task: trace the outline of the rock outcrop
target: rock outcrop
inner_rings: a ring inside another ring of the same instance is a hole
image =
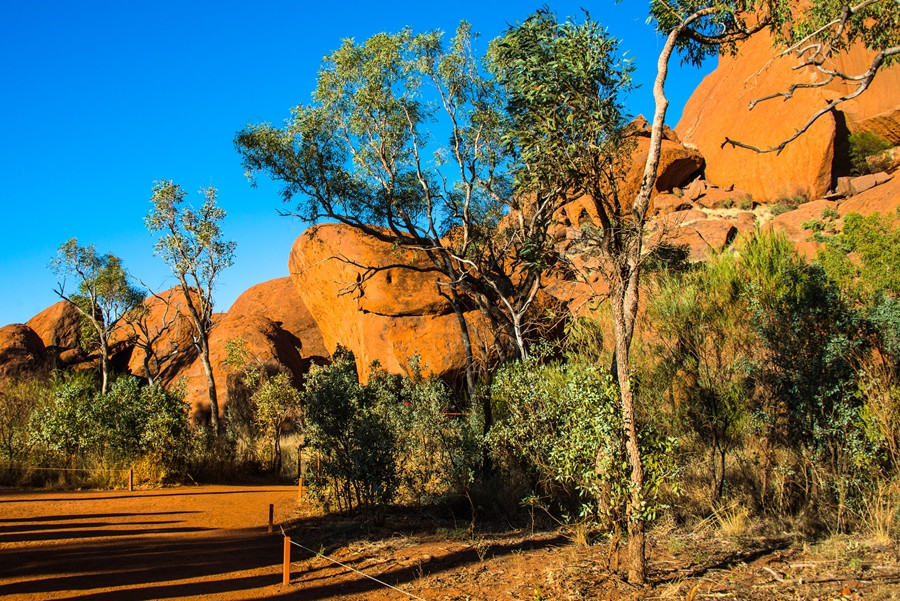
[[[859,97],[838,106],[834,114],[825,114],[804,134],[779,153],[761,154],[724,143],[727,137],[759,148],[775,147],[804,125],[818,107],[849,91],[847,86],[834,82],[825,87],[795,89],[791,99],[775,97],[757,102],[751,111],[751,103],[773,95],[787,92],[792,84],[820,81],[822,75],[812,68],[796,70],[797,60],[793,54],[772,59],[776,52],[771,35],[762,31],[740,45],[737,55],[721,57],[717,68],[703,80],[686,105],[676,130],[686,144],[696,146],[706,159],[705,178],[720,186],[733,185],[750,193],[757,202],[772,202],[782,197],[802,195],[812,199],[819,198],[829,190],[844,158],[841,154],[846,132],[871,131],[897,145],[900,141],[900,66],[882,69],[868,90]],[[833,59],[833,66],[843,73],[856,74],[865,72],[874,55],[858,43],[846,53]],[[840,151],[835,159],[836,144]]]
[[[62,300],[42,311],[30,319],[26,323],[41,339],[46,349],[57,356],[71,350],[79,348],[79,334],[81,327],[81,316],[77,309],[68,301]]]
[[[776,145],[791,135],[809,119],[812,108],[824,105],[826,101],[822,90],[798,89],[790,102],[774,99],[758,103],[752,111],[747,110],[751,101],[786,90],[789,85],[798,81],[811,82],[815,75],[810,71],[794,71],[795,60],[786,56],[769,63],[773,53],[773,40],[766,32],[754,36],[740,46],[737,55],[721,57],[717,68],[702,81],[687,103],[676,129],[684,142],[696,146],[706,159],[705,178],[718,186],[732,185],[750,193],[756,202],[772,202],[780,197],[801,194],[814,198],[823,194],[831,187],[836,125],[834,116],[826,115],[781,153],[759,154],[751,150],[724,145],[726,137],[761,148]]]
[[[697,150],[685,146],[672,129],[665,127],[656,183],[651,195],[650,215],[661,209],[654,209],[654,197],[681,186],[704,167],[704,159]],[[626,211],[639,192],[650,143],[650,124],[640,115],[630,126],[633,130],[632,137],[636,145],[617,182],[619,198],[624,202]],[[586,197],[581,197],[566,205],[562,210],[567,223],[577,227],[586,217],[596,222],[597,214],[592,201]],[[670,202],[667,196],[662,203]]]
[[[0,381],[10,378],[23,377],[41,372],[45,366],[46,355],[44,343],[39,335],[31,328],[24,324],[11,324],[0,328]]]
[[[220,412],[223,416],[230,401],[229,375],[233,373],[226,362],[228,355],[227,345],[231,341],[241,337],[252,362],[277,366],[288,370],[294,377],[295,384],[299,384],[301,375],[307,371],[309,363],[301,358],[296,337],[268,318],[258,314],[232,316],[225,314],[218,317],[210,339],[210,360],[217,389],[217,396]],[[191,365],[177,374],[174,379],[184,383],[186,392],[185,400],[191,405],[195,418],[203,419],[204,414],[209,414],[209,407],[206,376],[201,360],[195,359]]]
[[[116,329],[115,338],[122,341],[131,339],[131,344],[135,345],[134,338],[151,339],[154,357],[150,357],[150,369],[158,376],[161,383],[166,386],[174,384],[178,379],[182,371],[192,364],[197,355],[193,345],[193,326],[188,316],[188,311],[185,299],[179,286],[149,297],[144,301],[145,313],[140,318],[141,326],[123,323]],[[131,354],[128,365],[129,372],[142,377],[148,377],[145,368],[146,350],[139,343]]]
[[[354,352],[361,378],[366,379],[371,372],[371,363],[377,359],[381,367],[393,373],[405,373],[409,359],[417,355],[425,372],[447,377],[464,371],[465,361],[458,319],[447,299],[439,293],[437,281],[447,281],[432,265],[424,253],[395,247],[390,243],[341,224],[324,224],[309,228],[293,245],[289,262],[291,277],[303,301],[318,325],[329,353],[340,344]],[[477,310],[465,313],[475,347],[479,340],[493,338]]]
[[[284,277],[257,284],[241,294],[228,311],[227,315],[229,320],[257,315],[269,319],[276,325],[297,338],[301,356],[305,359],[326,359],[330,356],[319,328],[300,296],[290,277]]]

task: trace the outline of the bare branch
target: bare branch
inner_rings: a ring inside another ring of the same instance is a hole
[[[726,137],[721,146],[729,145],[747,149],[762,154],[775,152],[779,154],[791,143],[811,128],[816,121],[839,105],[857,97],[868,89],[885,60],[889,57],[900,54],[900,46],[895,46],[881,51],[874,57],[868,69],[860,75],[846,76],[836,71],[827,71],[844,80],[857,82],[856,89],[850,93],[832,100],[826,104],[826,106],[814,113],[802,127],[796,130],[794,134],[777,145],[769,148],[761,148]],[[751,103],[751,108],[759,101],[786,94],[776,94]],[[792,93],[794,87],[816,87],[811,85],[802,85],[798,84],[788,91]]]

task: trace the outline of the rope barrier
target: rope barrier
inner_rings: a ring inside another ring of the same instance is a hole
[[[375,582],[404,594],[411,598],[421,601],[428,601],[423,598],[408,592],[404,590],[378,579],[352,567],[325,555],[322,553],[311,549],[290,539],[291,544],[307,551],[332,563],[347,569]],[[284,536],[287,536],[284,531],[281,527],[281,531]]]

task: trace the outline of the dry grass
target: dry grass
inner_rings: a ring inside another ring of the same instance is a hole
[[[864,497],[859,517],[862,524],[862,529],[870,538],[873,543],[889,545],[895,542],[900,542],[900,477],[889,481],[879,481],[874,486],[871,495]]]

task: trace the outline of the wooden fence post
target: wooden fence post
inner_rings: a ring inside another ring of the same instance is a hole
[[[289,537],[285,536],[284,539],[284,548],[283,552],[284,556],[283,563],[283,580],[282,584],[285,588],[290,585],[290,550],[291,542]]]
[[[273,533],[274,520],[273,522],[274,514],[274,504],[269,504],[268,523],[268,533],[271,534]]]
[[[129,492],[133,492],[134,488],[134,471],[132,467],[129,471],[128,482],[128,488]]]

